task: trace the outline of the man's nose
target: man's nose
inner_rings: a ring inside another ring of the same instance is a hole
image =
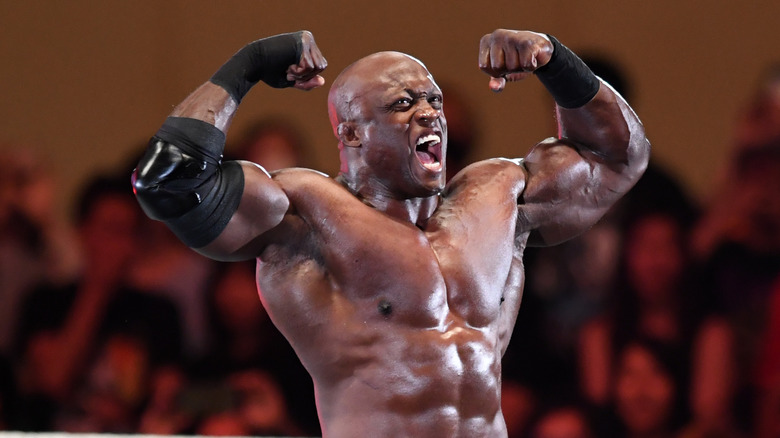
[[[422,125],[428,126],[438,119],[441,115],[441,111],[432,107],[429,103],[426,102],[421,104],[421,107],[416,111],[415,116],[416,120]]]

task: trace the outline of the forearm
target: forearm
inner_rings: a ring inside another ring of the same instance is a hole
[[[623,99],[612,91],[610,87],[602,83],[598,92],[592,100],[579,108],[557,108],[559,132],[559,137],[573,142],[582,148],[591,152],[614,168],[622,167],[644,169],[649,156],[649,143],[645,137],[644,128],[634,112]]]
[[[641,123],[627,103],[609,86],[596,77],[583,61],[553,37],[549,37],[553,46],[553,53],[548,63],[535,71],[536,75],[555,99],[557,106],[559,137],[573,142],[585,150],[591,152],[607,163],[642,168],[648,157],[649,148]]]
[[[174,109],[170,116],[192,118],[212,124],[222,131],[226,132],[239,104],[252,87],[261,80],[276,88],[292,86],[295,82],[287,80],[287,67],[297,63],[301,55],[301,39],[304,32],[296,32],[257,40],[245,46],[230,58],[211,78],[192,93]]]
[[[203,84],[199,87],[173,109],[169,117],[175,117],[190,118],[202,121],[211,124],[224,133],[228,131],[229,127],[238,108],[238,103],[225,89],[209,81]]]

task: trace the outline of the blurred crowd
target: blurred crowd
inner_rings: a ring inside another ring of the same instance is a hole
[[[707,200],[694,200],[676,177],[654,161],[632,191],[587,233],[556,247],[527,249],[527,280],[519,317],[503,366],[503,410],[511,438],[629,438],[780,437],[780,67],[770,68],[737,116],[730,155]],[[0,430],[175,434],[319,436],[312,382],[286,341],[274,327],[258,299],[254,262],[220,263],[206,259],[182,245],[164,225],[145,218],[134,199],[129,181],[132,165],[91,177],[72,204],[73,221],[58,220],[54,212],[57,181],[47,164],[29,148],[4,149],[0,179]],[[254,124],[227,148],[227,155],[256,162],[269,169],[310,165],[300,129],[283,119],[265,119]],[[479,138],[478,125],[464,98],[444,84],[445,110],[450,128],[448,171],[452,174],[469,163]],[[592,57],[585,60],[631,102],[627,81],[611,62]]]

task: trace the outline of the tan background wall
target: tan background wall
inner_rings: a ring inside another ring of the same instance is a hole
[[[552,134],[551,103],[536,80],[513,85],[498,96],[487,90],[487,78],[475,67],[479,37],[497,27],[524,28],[552,33],[574,50],[599,50],[616,57],[630,76],[635,89],[633,101],[654,146],[654,158],[682,178],[696,196],[704,198],[727,155],[735,112],[750,94],[764,65],[780,58],[780,1],[562,1],[533,2],[511,1],[332,1],[298,0],[278,1],[202,0],[84,1],[0,0],[0,145],[35,148],[48,157],[62,182],[63,208],[88,174],[116,166],[138,155],[141,145],[158,127],[172,107],[204,80],[230,55],[247,41],[272,34],[306,28],[312,31],[331,65],[325,76],[331,79],[350,62],[370,52],[389,49],[404,51],[423,60],[439,81],[457,85],[472,102],[482,129],[479,157],[523,155],[534,142]],[[245,100],[234,124],[234,133],[259,115],[282,114],[304,125],[317,168],[332,174],[337,170],[335,146],[326,115],[326,88],[306,93],[257,87]]]

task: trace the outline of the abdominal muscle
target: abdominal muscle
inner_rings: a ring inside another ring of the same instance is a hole
[[[504,437],[506,433],[500,410],[500,352],[491,328],[475,329],[454,323],[446,330],[397,327],[387,320],[364,325],[352,342],[344,339],[332,343],[343,347],[328,350],[327,355],[337,362],[328,364],[345,372],[339,378],[319,378],[313,369],[318,404],[324,436],[343,437]]]

